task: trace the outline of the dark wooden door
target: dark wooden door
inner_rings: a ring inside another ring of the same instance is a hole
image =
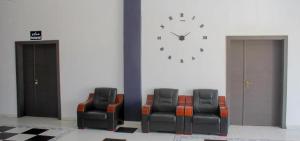
[[[57,95],[57,79],[56,58],[56,51],[55,44],[40,44],[35,46],[35,81],[36,97],[37,101],[36,101],[38,108],[37,107],[38,111],[37,116],[48,117],[57,117],[58,102],[56,101],[58,100]]]
[[[280,101],[282,93],[282,85],[283,51],[283,45],[282,41],[276,40],[240,40],[236,41],[232,41],[230,51],[230,61],[229,65],[230,69],[230,92],[229,97],[230,119],[231,124],[242,125],[276,126],[280,126],[281,108],[281,103]]]
[[[58,87],[57,83],[58,79],[57,74],[58,76],[57,67],[57,57],[56,44],[24,44],[22,48],[23,50],[23,64],[24,98],[24,115],[28,116],[49,117],[58,117]]]
[[[37,112],[36,105],[36,95],[34,83],[35,76],[34,75],[34,53],[34,45],[32,44],[27,44],[22,47],[23,51],[23,68],[24,86],[24,114],[27,115],[32,116],[36,116],[36,110]]]

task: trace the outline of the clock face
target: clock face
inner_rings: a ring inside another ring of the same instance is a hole
[[[160,31],[159,35],[155,38],[160,42],[159,51],[167,54],[166,59],[180,63],[183,63],[187,61],[196,61],[203,52],[205,51],[203,46],[198,44],[203,41],[208,39],[207,35],[203,33],[205,26],[196,16],[187,16],[183,13],[180,13],[176,16],[167,16],[165,23],[163,23],[158,27]]]

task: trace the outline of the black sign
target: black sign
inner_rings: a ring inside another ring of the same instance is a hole
[[[30,31],[30,40],[42,40],[42,31]]]

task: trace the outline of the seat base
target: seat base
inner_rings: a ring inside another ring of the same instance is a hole
[[[150,122],[150,132],[170,132],[175,133],[176,131],[176,122],[172,123],[173,122]]]
[[[198,113],[194,115],[193,118],[192,132],[194,133],[209,134],[219,134],[220,132],[220,117],[214,114]]]

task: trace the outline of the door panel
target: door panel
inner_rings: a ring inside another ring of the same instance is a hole
[[[57,108],[58,103],[57,94],[57,79],[56,58],[56,51],[55,44],[40,44],[42,45],[37,45],[36,50],[36,78],[38,81],[38,85],[36,85],[36,92],[38,101],[37,101],[39,109],[38,116],[51,117],[57,117],[58,111],[57,113],[58,106]]]
[[[230,72],[228,73],[229,77],[229,83],[228,87],[230,90],[229,98],[230,120],[231,124],[244,125],[274,126],[280,126],[281,116],[281,103],[283,80],[282,76],[283,60],[283,41],[267,40],[240,40],[238,41],[232,41],[229,51],[228,65]]]
[[[29,116],[52,117],[58,117],[58,106],[57,75],[58,76],[56,62],[57,64],[56,51],[56,44],[24,44],[22,48],[23,52],[23,69],[24,107],[24,115]]]
[[[280,41],[265,41],[245,41],[245,76],[245,81],[249,81],[248,86],[245,87],[244,92],[244,125],[254,125],[275,126],[279,126],[280,121],[279,117],[280,111],[278,111],[280,108],[280,95],[281,91],[280,78],[281,70],[280,72],[282,58],[280,54],[281,54],[281,45]]]
[[[243,66],[244,62],[244,58],[243,54],[244,50],[243,44],[244,46],[244,41],[232,41],[231,43],[229,67],[231,68],[230,77],[230,94],[229,99],[230,119],[230,123],[236,125],[242,125],[243,123],[243,80],[244,70],[242,66]]]
[[[34,80],[34,45],[27,44],[29,45],[23,45],[23,66],[24,84],[24,97],[25,115],[34,116],[36,115],[36,106],[35,95]]]

